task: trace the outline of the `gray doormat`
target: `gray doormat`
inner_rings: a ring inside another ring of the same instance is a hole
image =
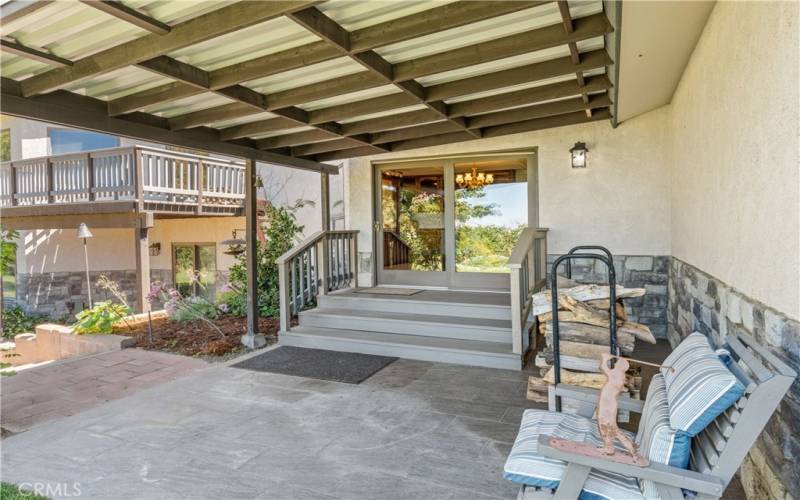
[[[408,296],[413,295],[422,291],[423,290],[417,289],[402,288],[382,287],[374,287],[372,288],[359,289],[355,291],[355,293],[364,294],[389,295],[393,295]]]
[[[353,384],[359,384],[399,358],[391,357],[286,346],[282,346],[231,366],[237,368],[339,382]]]

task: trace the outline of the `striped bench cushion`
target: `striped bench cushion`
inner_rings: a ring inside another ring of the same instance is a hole
[[[734,374],[726,367],[711,347],[706,337],[699,333],[695,332],[685,338],[667,358],[664,365],[674,367],[674,371],[665,368],[661,370],[665,383],[669,408],[671,428],[685,432],[690,436],[696,436],[719,415],[739,399],[744,392],[744,387]]]
[[[670,419],[667,392],[664,377],[660,374],[656,374],[650,383],[636,438],[636,443],[641,454],[647,457],[653,462],[679,467],[685,469],[688,465],[691,446],[691,439],[685,432],[673,430],[670,425]],[[643,495],[648,500],[656,500],[660,498],[654,483],[648,480],[641,480],[640,484]]]
[[[595,421],[577,415],[536,410],[526,410],[521,421],[520,430],[504,467],[504,478],[525,485],[553,489],[557,488],[566,470],[566,462],[544,457],[538,454],[538,440],[540,435],[556,437],[583,442],[590,442],[598,446],[603,446]],[[592,470],[588,477],[580,496],[580,500],[635,500],[643,498],[638,482],[635,478],[607,472]],[[620,451],[624,449],[617,442]]]

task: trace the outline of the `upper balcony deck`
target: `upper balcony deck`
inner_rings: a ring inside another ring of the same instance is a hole
[[[242,215],[245,196],[245,163],[141,146],[131,146],[0,163],[0,205],[4,218],[31,215],[65,215],[96,212],[131,210],[137,212],[150,212],[159,217],[171,217],[229,215]]]

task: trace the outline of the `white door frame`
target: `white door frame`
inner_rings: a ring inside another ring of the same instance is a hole
[[[421,158],[413,158],[371,162],[373,209],[373,284],[378,285],[387,285],[442,288],[466,290],[509,291],[510,282],[509,275],[498,273],[474,273],[456,272],[453,264],[456,250],[454,200],[454,163],[487,161],[502,158],[525,158],[527,165],[528,227],[535,227],[539,226],[538,193],[538,156],[535,148],[522,151],[494,152]],[[445,208],[445,271],[388,271],[383,269],[383,231],[381,201],[382,175],[380,171],[393,168],[443,166]]]

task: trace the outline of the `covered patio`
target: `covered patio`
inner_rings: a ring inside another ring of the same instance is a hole
[[[246,233],[248,348],[264,346],[258,331],[256,162],[319,173],[321,228],[279,258],[281,344],[403,357],[358,386],[216,366],[3,440],[3,481],[79,486],[85,498],[514,498],[520,488],[501,477],[525,409],[546,406],[526,399],[526,388],[537,347],[533,298],[558,271],[550,265],[576,245],[602,245],[613,250],[617,284],[647,292],[625,310],[626,320],[645,322],[665,351],[698,331],[715,348],[745,335],[782,365],[800,368],[800,87],[800,7],[793,2],[427,1],[152,2],[148,0],[61,2],[3,2],[1,113],[244,160],[243,192]],[[471,166],[503,159],[497,180],[524,185],[523,218],[498,273],[458,273],[457,197]],[[799,384],[794,382],[741,463],[740,476],[723,498],[793,498],[800,490]],[[414,180],[416,198],[441,197],[418,218],[439,245],[429,275],[403,281],[413,270],[409,246],[386,221],[398,218],[400,195],[381,206],[383,190],[400,192],[405,164],[439,168]],[[25,213],[26,170],[3,164],[8,209]],[[711,437],[695,439],[691,467],[711,477],[726,443],[705,451]],[[345,229],[331,229],[330,175],[343,175]],[[576,264],[576,281],[597,283],[613,273],[585,262]],[[661,363],[667,353],[643,351],[636,355]],[[59,197],[52,183],[30,196]],[[615,304],[606,296],[605,310],[615,322]],[[680,485],[670,484],[671,495],[681,498]],[[755,350],[742,346],[743,359]]]

